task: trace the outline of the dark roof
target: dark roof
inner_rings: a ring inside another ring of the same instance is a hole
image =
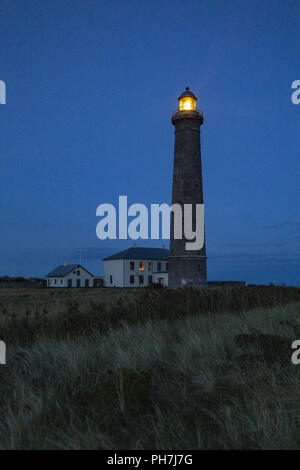
[[[131,259],[137,259],[158,260],[168,260],[169,256],[169,250],[164,248],[155,248],[135,247],[131,247],[127,249],[117,253],[104,259],[104,260]]]
[[[179,96],[178,100],[179,100],[184,97],[188,97],[189,96],[195,98],[197,101],[197,97],[194,94],[194,93],[190,91],[189,87],[186,87],[185,91]]]
[[[78,268],[79,267],[83,268],[86,271],[93,276],[93,275],[82,266],[79,264],[69,264],[67,265],[61,265],[54,269],[54,270],[47,274],[47,277],[64,277],[68,274],[73,270]]]

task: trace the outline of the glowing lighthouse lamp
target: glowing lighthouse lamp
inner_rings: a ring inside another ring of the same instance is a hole
[[[197,98],[196,97],[189,89],[187,86],[185,92],[182,93],[178,99],[179,101],[179,111],[196,111],[196,102]]]

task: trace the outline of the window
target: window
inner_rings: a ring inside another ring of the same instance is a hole
[[[80,276],[80,270],[77,270],[77,276]]]
[[[144,283],[144,277],[145,276],[141,275],[139,277],[139,283],[142,284]]]
[[[151,271],[152,271],[152,262],[148,262],[148,270]]]
[[[85,287],[89,287],[89,279],[85,279]]]
[[[135,269],[135,265],[134,261],[130,261],[130,269],[131,271]]]
[[[148,278],[148,283],[151,284],[152,284],[152,275],[149,275]]]
[[[76,282],[76,287],[79,288],[81,287],[80,283],[80,279],[77,279]]]
[[[161,272],[161,262],[158,262],[157,265],[157,271],[160,272]]]
[[[169,263],[167,261],[166,266],[166,271],[170,270],[169,269]]]
[[[63,279],[61,279],[61,286],[63,283]]]
[[[55,283],[56,285],[57,281],[55,278]]]
[[[130,284],[134,284],[135,282],[134,276],[135,277],[134,275],[130,275]]]
[[[68,288],[71,288],[72,286],[72,279],[68,279]]]
[[[113,282],[113,278],[111,274],[110,276],[110,282],[112,285]]]
[[[140,262],[139,263],[139,271],[144,271],[144,262],[142,261]]]

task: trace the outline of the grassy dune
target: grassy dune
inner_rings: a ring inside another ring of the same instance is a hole
[[[0,366],[0,449],[279,449],[300,448],[299,424],[300,416],[300,367],[291,364],[291,342],[300,338],[300,290],[281,287],[166,291],[141,289],[136,291],[102,290],[88,294],[54,294],[69,295],[68,299],[56,299],[45,308],[41,299],[25,298],[20,305],[12,299],[3,301],[0,319],[0,338],[7,342],[7,364]],[[38,294],[48,300],[49,290]]]

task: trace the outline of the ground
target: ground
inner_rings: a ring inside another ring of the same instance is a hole
[[[0,290],[0,338],[7,343],[7,365],[0,365],[0,449],[264,449],[299,449],[300,393],[300,366],[293,365],[291,343],[300,337],[300,289],[280,287],[253,287],[228,289],[179,290],[149,289],[123,290],[119,289],[63,290]]]

